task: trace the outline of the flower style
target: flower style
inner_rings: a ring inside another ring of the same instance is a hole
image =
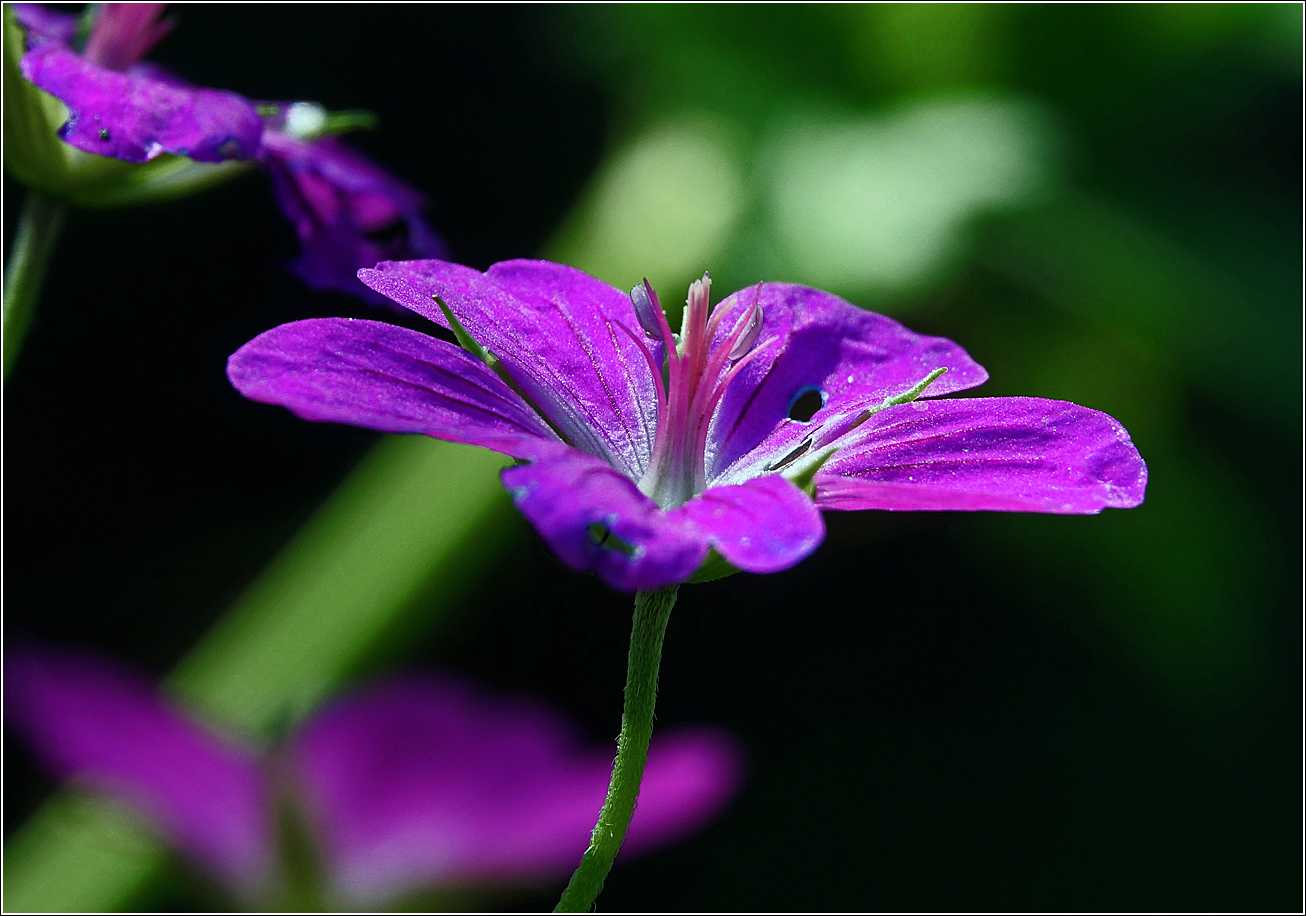
[[[494,449],[520,461],[501,475],[515,503],[565,563],[625,590],[647,590],[727,571],[775,572],[809,555],[824,537],[820,509],[984,510],[1086,513],[1141,503],[1147,469],[1121,424],[1103,413],[1061,401],[1032,398],[926,400],[979,385],[988,374],[951,340],[920,335],[823,291],[785,283],[761,283],[710,307],[708,276],[691,286],[679,336],[673,335],[655,293],[646,282],[627,295],[575,269],[545,261],[502,261],[483,273],[454,263],[429,260],[382,263],[358,275],[369,287],[453,332],[462,347],[388,323],[322,318],[281,325],[252,340],[229,358],[228,375],[237,389],[254,400],[286,406],[305,419],[342,422],[389,432],[418,433]]]
[[[166,153],[202,162],[252,161],[268,171],[278,205],[294,226],[303,250],[293,269],[311,289],[344,291],[380,305],[387,302],[358,282],[356,271],[387,258],[443,257],[446,248],[421,215],[425,197],[327,133],[334,119],[316,103],[259,103],[227,91],[195,87],[142,57],[170,30],[171,22],[160,18],[166,3],[101,4],[81,52],[74,49],[78,18],[33,4],[14,4],[15,15],[26,31],[28,50],[20,62],[23,77],[61,100],[68,108],[68,117],[57,135],[79,150],[134,163],[148,162]]]
[[[494,699],[453,678],[410,673],[343,698],[316,714],[275,754],[263,755],[174,707],[138,674],[88,652],[25,648],[6,656],[6,713],[54,774],[123,800],[148,817],[179,849],[245,902],[270,902],[281,890],[276,833],[288,801],[315,840],[328,895],[336,904],[371,909],[408,892],[438,886],[511,883],[563,878],[583,851],[606,785],[612,752],[583,748],[569,723],[535,699]],[[739,787],[741,757],[732,740],[719,731],[699,728],[674,731],[655,743],[627,849],[638,854],[688,834],[715,817]]]

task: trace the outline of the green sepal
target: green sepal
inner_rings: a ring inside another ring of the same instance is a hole
[[[299,101],[287,104],[271,102],[256,105],[256,112],[263,118],[281,118],[280,130],[297,139],[310,142],[329,136],[334,136],[361,130],[373,130],[379,125],[379,119],[374,113],[363,109],[351,109],[331,112],[317,102]]]
[[[327,895],[326,869],[319,850],[315,831],[302,810],[288,779],[282,771],[285,765],[285,759],[274,759],[273,815],[278,869],[270,900],[274,911],[298,912],[320,912],[329,910]]]
[[[881,405],[873,412],[877,412],[891,406],[895,406],[911,402],[918,398],[925,390],[934,381],[948,371],[947,367],[940,367],[933,370],[921,381],[907,391],[895,396],[887,397]]]
[[[946,367],[940,367],[931,371],[924,379],[901,394],[886,397],[880,405],[869,409],[859,418],[856,425],[860,425],[877,413],[889,407],[902,405],[916,400],[932,382],[948,371]]]
[[[444,316],[459,345],[498,373],[499,361],[492,353],[473,338],[461,324],[448,305],[437,295],[431,296]]]
[[[731,576],[741,571],[727,560],[714,548],[710,548],[707,556],[694,575],[687,580],[687,584],[698,584],[713,581]]]
[[[814,477],[821,468],[838,450],[838,446],[831,445],[801,457],[786,468],[782,475],[810,497],[814,497]]]
[[[375,130],[379,123],[379,118],[373,112],[362,109],[351,109],[339,111],[328,111],[322,132],[322,136],[334,136],[357,131],[368,131]]]
[[[103,174],[103,179],[79,181],[65,197],[70,203],[89,208],[113,208],[140,205],[190,196],[253,171],[255,167],[251,162],[230,161],[221,163],[203,163],[166,153],[144,164],[126,163],[67,148],[85,159],[97,160],[77,176],[89,178],[92,171]]]
[[[465,350],[480,360],[489,368],[516,394],[552,429],[561,441],[571,445],[570,440],[556,424],[534,402],[519,386],[503,363],[490,351],[474,339],[461,324],[448,305],[437,295],[432,295],[432,299],[440,309],[453,333],[458,344]]]
[[[25,34],[8,4],[4,5],[3,104],[4,167],[17,180],[63,202],[95,208],[127,206],[187,196],[253,169],[250,163],[200,163],[181,157],[164,155],[145,163],[129,163],[84,152],[58,139],[57,130],[69,118],[65,104],[22,78],[20,63],[25,47]]]
[[[19,63],[25,51],[25,34],[10,6],[6,3],[3,8],[4,26],[3,71],[3,116],[4,160],[6,167],[15,178],[24,183],[45,189],[49,183],[58,183],[67,171],[61,142],[54,132],[68,115],[62,103],[38,89],[22,77]]]

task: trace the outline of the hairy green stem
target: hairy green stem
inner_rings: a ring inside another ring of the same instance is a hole
[[[663,639],[678,586],[651,591],[641,591],[636,594],[621,730],[608,793],[591,837],[590,844],[554,912],[588,912],[600,892],[626,834],[634,809],[648,756],[649,741],[651,736]]]
[[[28,189],[4,276],[3,307],[3,379],[7,380],[17,356],[30,321],[66,212],[64,204],[34,189]]]

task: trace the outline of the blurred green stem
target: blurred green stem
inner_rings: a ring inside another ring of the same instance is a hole
[[[34,189],[28,189],[4,275],[3,309],[3,379],[7,381],[27,330],[65,217],[66,205]]]
[[[663,639],[678,589],[674,586],[652,591],[641,591],[636,594],[621,730],[608,793],[591,837],[590,844],[554,912],[588,912],[601,890],[627,832],[634,809],[648,756],[648,749],[652,730]]]

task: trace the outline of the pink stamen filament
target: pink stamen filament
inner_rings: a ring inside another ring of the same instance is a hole
[[[638,342],[658,380],[658,426],[652,456],[639,486],[666,508],[681,504],[705,488],[705,449],[711,418],[731,381],[756,356],[774,341],[769,340],[761,347],[753,347],[721,377],[737,346],[753,331],[759,308],[760,283],[752,304],[738,315],[730,333],[714,347],[712,341],[725,317],[724,311],[710,312],[709,296],[710,278],[706,275],[691,286],[682,327],[681,347],[677,349],[661,308],[646,282],[668,353],[668,377],[665,387],[661,383],[661,375],[650,350],[628,327],[625,332]]]
[[[650,351],[644,346],[646,356],[650,362],[659,393],[658,420],[654,445],[646,474],[660,466],[667,449],[674,412],[672,398],[680,386],[680,380],[683,370],[682,361],[676,347],[676,342],[656,293],[646,279],[644,285],[652,303],[667,359],[667,384],[663,385],[661,367],[657,365]]]
[[[655,383],[658,415],[660,419],[664,409],[667,397],[662,375],[662,370],[645,341],[645,337],[632,330],[622,322],[614,321],[615,325],[632,339],[648,363]]]
[[[739,341],[747,332],[757,311],[757,301],[755,297],[754,303],[740,315],[729,335],[713,351],[699,379],[716,379]],[[699,386],[691,407],[691,416],[701,416],[702,398],[711,397],[712,389]]]
[[[731,382],[748,364],[779,340],[779,337],[773,337],[756,346],[745,355],[739,359],[715,388],[711,397],[704,406],[698,425],[694,446],[697,458],[695,466],[694,491],[701,492],[706,486],[706,441],[713,414]]]

